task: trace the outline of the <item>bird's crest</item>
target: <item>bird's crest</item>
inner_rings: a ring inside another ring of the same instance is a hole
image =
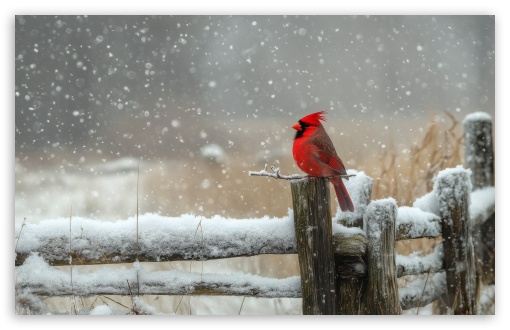
[[[324,111],[320,111],[318,112],[312,113],[302,118],[301,118],[300,122],[301,121],[308,124],[316,126],[316,125],[320,125],[320,121],[326,121],[326,118],[323,116],[328,112]]]

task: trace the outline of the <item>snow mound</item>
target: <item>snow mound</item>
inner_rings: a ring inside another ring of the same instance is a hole
[[[109,306],[105,305],[95,306],[90,312],[89,315],[113,315],[113,311]]]
[[[436,237],[441,235],[440,218],[436,214],[424,211],[419,208],[403,206],[398,209],[398,215],[396,223],[397,231],[406,229],[407,238],[417,238],[426,236],[429,237]]]
[[[216,144],[209,144],[202,147],[201,146],[200,152],[203,159],[207,162],[218,165],[224,164],[227,162],[228,158],[226,153],[222,147]]]
[[[485,112],[475,112],[470,114],[469,114],[464,118],[463,123],[474,121],[492,121],[492,119],[491,115]]]

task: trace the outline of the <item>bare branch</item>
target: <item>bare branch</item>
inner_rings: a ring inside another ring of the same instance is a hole
[[[249,175],[252,176],[264,176],[271,177],[277,179],[283,179],[288,180],[301,179],[307,177],[300,175],[296,174],[288,175],[281,175],[280,172],[279,168],[272,166],[271,167],[271,171],[272,169],[273,173],[268,172],[267,169],[267,165],[266,163],[263,170],[257,172],[255,171],[249,171]]]
[[[271,171],[272,169],[273,173],[268,172],[267,169],[267,163],[262,171],[249,171],[249,175],[252,176],[265,176],[275,178],[275,179],[294,180],[302,179],[307,177],[309,177],[305,175],[305,176],[297,174],[285,175],[280,174],[280,170],[278,167],[272,166],[271,167]],[[327,178],[337,177],[344,178],[346,178],[347,179],[356,175],[339,175],[337,176],[332,176]]]

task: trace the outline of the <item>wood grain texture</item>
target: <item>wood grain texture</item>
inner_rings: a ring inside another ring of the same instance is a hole
[[[291,187],[293,203],[296,238],[301,278],[301,287],[303,303],[303,315],[336,315],[335,286],[335,267],[333,250],[332,223],[330,209],[330,202],[329,183],[327,179],[310,177],[304,179],[291,181]]]

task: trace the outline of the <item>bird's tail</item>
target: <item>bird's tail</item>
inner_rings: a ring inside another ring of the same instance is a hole
[[[345,211],[349,211],[354,212],[354,206],[349,194],[342,180],[342,178],[333,178],[329,180],[333,184],[335,191],[341,210],[345,212]]]

